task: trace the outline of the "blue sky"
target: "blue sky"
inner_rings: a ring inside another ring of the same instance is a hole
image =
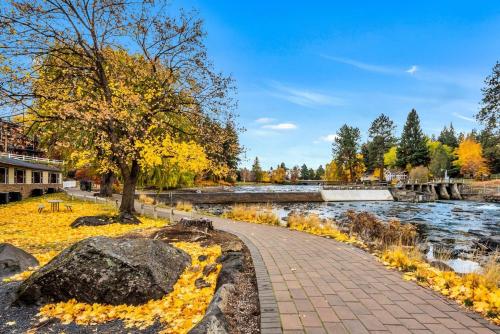
[[[397,134],[401,132],[407,113],[413,108],[417,108],[424,131],[429,135],[438,133],[450,120],[458,131],[467,131],[480,126],[472,119],[478,108],[484,79],[500,56],[500,1],[421,1],[417,2],[339,1],[277,1],[175,0],[173,5],[198,10],[207,31],[207,48],[216,68],[234,77],[237,83],[239,123],[247,129],[241,136],[241,142],[248,150],[241,164],[248,167],[257,155],[266,169],[283,161],[289,166],[305,163],[314,167],[331,161],[331,141],[338,128],[345,123],[359,127],[364,134],[373,119],[382,112],[390,116],[397,125]]]

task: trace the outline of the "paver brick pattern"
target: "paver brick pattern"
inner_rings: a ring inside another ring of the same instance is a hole
[[[213,221],[217,228],[244,235],[253,243],[260,253],[268,273],[278,307],[283,333],[411,333],[479,333],[500,334],[500,328],[488,322],[479,315],[462,308],[452,301],[446,299],[435,292],[402,279],[401,273],[387,269],[370,254],[353,246],[329,239],[279,227],[238,222],[217,218]]]
[[[350,333],[355,334],[374,333],[418,334],[422,333],[451,334],[473,333],[480,334],[500,334],[500,327],[493,325],[478,314],[466,310],[435,292],[402,279],[401,273],[387,269],[370,254],[349,244],[285,228],[241,222],[237,222],[222,218],[210,217],[214,222],[215,227],[238,235],[245,241],[251,252],[256,269],[261,307],[261,334],[290,333]],[[168,217],[168,211],[162,209],[157,212],[159,216]],[[176,211],[176,219],[187,214]],[[140,209],[140,204],[136,201],[136,208]],[[195,213],[189,215],[201,217]]]

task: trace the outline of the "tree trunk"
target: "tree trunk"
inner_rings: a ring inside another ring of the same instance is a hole
[[[380,172],[379,179],[380,182],[383,182],[384,180],[384,164],[382,163],[379,168]]]
[[[135,191],[138,178],[139,174],[139,166],[136,160],[134,160],[131,165],[130,169],[124,170],[122,168],[123,177],[124,181],[124,185],[121,204],[120,209],[120,213],[127,213],[131,214],[135,212],[134,204],[135,200]]]
[[[110,172],[103,173],[101,176],[101,185],[100,189],[99,196],[104,197],[111,197],[113,193],[113,186],[115,178],[113,172],[109,171]]]

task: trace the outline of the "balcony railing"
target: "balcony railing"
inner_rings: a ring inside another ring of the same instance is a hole
[[[33,156],[21,155],[10,153],[4,152],[0,152],[0,157],[5,157],[13,159],[21,160],[29,162],[37,162],[47,164],[63,164],[62,160],[51,159]]]

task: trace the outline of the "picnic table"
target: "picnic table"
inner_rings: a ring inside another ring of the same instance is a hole
[[[63,202],[62,200],[48,200],[48,203],[51,203],[51,208],[52,212],[59,212],[60,208],[60,203],[64,203]]]

